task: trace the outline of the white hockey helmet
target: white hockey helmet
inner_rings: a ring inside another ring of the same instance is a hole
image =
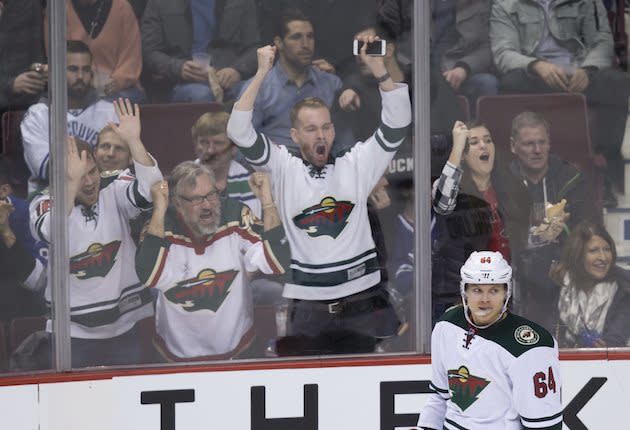
[[[498,321],[507,310],[508,303],[512,293],[512,269],[500,252],[488,251],[473,251],[460,270],[461,279],[460,284],[460,292],[464,307],[466,318],[470,324],[478,328],[485,328],[495,323],[496,321],[484,326],[478,326],[472,322],[469,316],[467,300],[465,288],[467,284],[506,284],[506,293],[502,311],[496,320]]]

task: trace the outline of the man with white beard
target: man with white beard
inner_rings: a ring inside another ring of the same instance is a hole
[[[154,211],[144,233],[136,258],[136,270],[142,282],[159,290],[156,312],[156,338],[154,342],[164,360],[173,361],[223,359],[234,357],[249,346],[254,337],[252,292],[248,282],[252,273],[260,271],[266,274],[282,275],[288,265],[289,247],[272,198],[268,177],[262,173],[255,173],[250,180],[250,186],[263,205],[264,224],[255,217],[249,207],[236,200],[220,197],[213,172],[204,165],[187,160],[174,168],[168,184],[162,180],[152,186],[152,196],[155,200]]]

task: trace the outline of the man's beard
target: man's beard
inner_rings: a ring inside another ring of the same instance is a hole
[[[77,100],[81,100],[85,98],[89,92],[90,88],[90,87],[86,85],[84,86],[79,86],[75,85],[73,86],[68,88],[68,97],[71,99]]]
[[[207,235],[209,236],[214,234],[217,230],[219,226],[221,216],[221,212],[220,208],[214,208],[209,211],[212,215],[212,222],[209,224],[203,224],[196,220],[191,219],[189,215],[185,213],[182,213],[182,216],[185,222],[190,229],[191,230],[198,235],[202,236]]]

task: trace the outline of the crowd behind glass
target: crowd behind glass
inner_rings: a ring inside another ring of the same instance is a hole
[[[67,208],[70,234],[70,304],[73,367],[327,354],[414,352],[415,289],[430,287],[415,284],[413,136],[403,107],[413,85],[413,1],[397,0],[264,1],[260,0],[66,0],[68,121],[67,187],[74,204]],[[579,0],[562,3],[531,0],[431,1],[431,100],[415,100],[415,109],[431,108],[431,190],[421,190],[419,200],[431,196],[431,229],[432,257],[432,322],[459,300],[460,267],[474,249],[500,251],[514,269],[513,309],[549,329],[563,348],[630,347],[630,276],[619,264],[614,238],[606,229],[604,212],[624,203],[623,156],[630,83],[614,47],[608,16],[614,16],[613,2]],[[22,158],[11,153],[5,140],[0,161],[0,320],[8,352],[2,371],[50,369],[52,344],[47,264],[51,202],[48,80],[48,12],[45,0],[0,0],[0,111],[20,120]],[[499,95],[581,93],[586,99],[595,167],[587,169],[553,151],[561,134],[542,112],[525,109],[511,117],[509,142],[494,142],[490,125],[477,121],[477,100]],[[140,140],[143,127],[167,128],[185,105],[174,105],[156,121],[145,123],[142,110],[173,103],[205,103],[206,111],[187,118],[187,132],[167,144]],[[353,39],[372,43],[378,37],[387,41],[380,58],[352,54]],[[355,191],[347,200],[310,182],[330,178]],[[318,197],[310,206],[296,207],[294,195]],[[2,121],[4,139],[16,138]]]

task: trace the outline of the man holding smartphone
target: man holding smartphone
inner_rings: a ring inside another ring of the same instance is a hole
[[[267,75],[273,66],[276,47],[266,46],[258,50],[258,71],[235,105],[228,124],[228,134],[255,169],[270,172],[274,197],[287,234],[292,254],[291,277],[285,284],[283,295],[290,300],[287,336],[277,344],[278,355],[361,353],[373,351],[380,340],[397,335],[401,326],[381,278],[374,241],[370,229],[367,210],[367,199],[405,137],[411,122],[411,107],[407,85],[394,83],[382,57],[366,55],[366,45],[359,54],[379,84],[383,103],[382,123],[366,142],[358,142],[352,150],[335,159],[330,156],[335,132],[328,107],[319,99],[311,97],[297,103],[291,111],[292,127],[289,132],[302,157],[293,156],[284,146],[272,145],[265,134],[256,132],[252,123],[252,109]],[[372,42],[378,40],[376,36],[361,36],[359,41]]]

